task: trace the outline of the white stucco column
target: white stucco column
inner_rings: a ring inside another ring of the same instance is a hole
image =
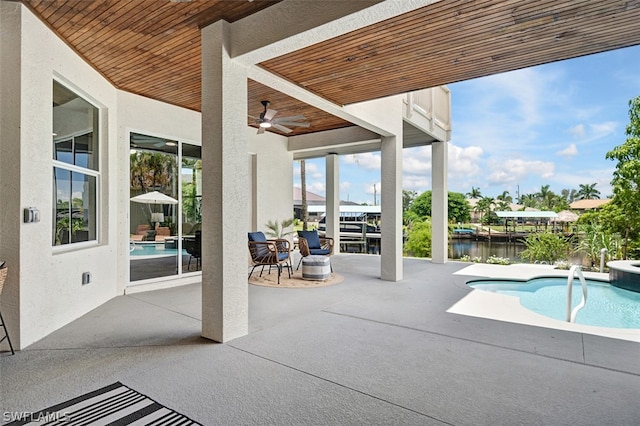
[[[382,137],[381,150],[381,209],[382,213],[381,222],[381,279],[389,281],[398,281],[403,278],[402,257],[402,132],[398,136]]]
[[[16,350],[21,348],[21,324],[26,321],[21,320],[21,306],[20,302],[21,290],[21,253],[27,253],[32,246],[27,244],[27,249],[22,247],[21,230],[25,228],[21,223],[21,213],[24,206],[21,202],[22,183],[25,178],[20,179],[22,166],[21,153],[21,145],[28,143],[21,138],[21,128],[24,124],[21,114],[22,99],[21,66],[22,49],[21,38],[22,33],[21,22],[23,6],[19,3],[9,2],[0,2],[0,63],[2,67],[0,83],[0,156],[0,197],[2,204],[0,211],[0,259],[7,262],[8,274],[0,300],[2,313],[13,346]],[[10,350],[7,339],[0,344],[0,350]],[[0,335],[4,335],[2,330]]]
[[[340,245],[340,215],[339,208],[340,202],[339,179],[339,156],[336,154],[330,154],[325,157],[326,171],[326,236],[334,238],[334,254],[339,253]]]
[[[229,24],[223,20],[202,29],[202,158],[203,198],[202,219],[202,337],[222,342],[248,334],[247,238],[249,190],[249,168],[247,158],[248,148],[246,123],[247,105],[247,69],[231,59],[229,53]]]
[[[448,143],[444,142],[437,142],[432,144],[432,249],[432,259],[433,263],[446,263],[448,259],[448,187],[447,183],[448,157]]]

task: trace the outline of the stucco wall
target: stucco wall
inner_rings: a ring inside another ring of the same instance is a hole
[[[118,203],[121,207],[118,222],[119,229],[118,236],[120,243],[118,247],[118,253],[119,259],[117,280],[119,293],[123,292],[129,280],[129,256],[130,206],[129,155],[130,151],[129,134],[131,132],[177,140],[196,145],[201,145],[201,113],[174,106],[123,91],[118,91],[117,125],[118,129],[118,170],[117,182],[121,190],[118,197]]]
[[[293,154],[287,150],[287,137],[267,132],[257,136],[255,128],[248,128],[249,136],[248,140],[249,152],[256,154],[256,173],[255,180],[257,184],[257,191],[255,195],[256,209],[256,226],[258,231],[266,231],[266,224],[269,220],[282,222],[282,220],[293,218]]]
[[[117,195],[116,169],[108,166],[117,163],[117,136],[114,113],[117,101],[116,90],[104,79],[83,61],[24,7],[18,6],[12,19],[18,20],[22,44],[17,46],[20,51],[19,88],[19,141],[19,175],[13,175],[20,195],[2,206],[3,212],[8,212],[9,219],[18,226],[19,256],[18,264],[11,264],[13,274],[7,304],[18,303],[7,319],[17,346],[25,347],[108,300],[116,294],[116,228],[118,212],[116,203],[107,203]],[[101,159],[100,213],[101,219],[99,244],[83,244],[83,248],[69,246],[59,250],[52,247],[53,202],[52,197],[52,83],[54,78],[101,109],[100,155]],[[41,216],[41,222],[26,224],[20,220],[21,209],[28,206],[39,208]],[[93,282],[83,286],[81,278],[84,271],[92,272]],[[14,327],[18,322],[16,315],[20,318],[19,333]],[[2,122],[3,129],[16,124]]]
[[[20,253],[19,249],[20,227],[20,183],[18,177],[20,173],[20,162],[15,159],[20,159],[20,92],[21,88],[19,71],[21,64],[20,33],[20,3],[0,2],[0,198],[0,259],[6,261],[9,266],[9,271],[0,300],[2,313],[9,330],[9,334],[13,337],[18,335],[18,323],[20,298],[18,282]],[[9,346],[5,340],[0,346],[1,350],[9,350]],[[17,338],[13,338],[14,346],[17,346]]]
[[[8,260],[11,271],[2,299],[3,311],[15,348],[24,348],[123,292],[128,280],[129,186],[129,132],[133,131],[201,144],[201,114],[117,90],[71,50],[21,4],[14,2],[0,2],[2,37],[0,55],[2,66],[0,128],[0,166],[0,196],[0,259]],[[100,108],[100,213],[99,242],[52,248],[53,197],[52,97],[53,78]],[[268,220],[282,220],[292,217],[293,155],[287,151],[287,138],[269,133],[256,136],[254,128],[249,128],[249,153],[255,155],[255,179],[257,192],[254,196],[257,229],[264,231]],[[22,208],[37,207],[41,214],[39,223],[22,224]],[[82,272],[92,272],[92,282],[86,286],[81,284]]]

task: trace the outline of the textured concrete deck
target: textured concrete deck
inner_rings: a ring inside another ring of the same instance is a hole
[[[206,425],[299,424],[399,424],[510,425],[517,424],[628,425],[640,423],[640,343],[587,334],[499,321],[446,312],[471,291],[463,284],[470,277],[454,273],[468,265],[455,262],[437,266],[426,260],[404,259],[405,279],[395,284],[379,280],[379,256],[341,255],[333,258],[334,269],[346,277],[342,284],[314,289],[278,289],[250,286],[250,334],[223,345],[200,339],[200,285],[195,285],[118,297],[14,356],[0,355],[0,412],[34,411],[118,381]]]

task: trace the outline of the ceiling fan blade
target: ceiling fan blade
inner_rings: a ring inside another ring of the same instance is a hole
[[[289,121],[301,121],[306,119],[304,115],[294,115],[296,116],[292,116],[280,117],[276,119],[274,120],[278,122]]]
[[[272,121],[273,126],[277,124],[281,125],[290,126],[303,127],[307,128],[311,126],[309,122],[300,122],[282,121],[278,120],[276,121]]]
[[[272,124],[273,127],[281,131],[282,132],[287,133],[291,133],[293,130],[283,126],[279,124]]]
[[[264,120],[271,120],[277,114],[277,110],[269,109],[268,108],[266,112],[264,115]]]
[[[259,127],[257,133],[257,134],[261,134],[265,132],[265,128],[263,127]]]
[[[247,116],[252,119],[257,120],[260,118],[255,116],[249,115]]]

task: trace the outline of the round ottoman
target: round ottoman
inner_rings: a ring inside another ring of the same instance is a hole
[[[326,280],[330,278],[331,270],[329,257],[325,256],[316,256],[313,255],[302,258],[302,278],[308,280]]]

